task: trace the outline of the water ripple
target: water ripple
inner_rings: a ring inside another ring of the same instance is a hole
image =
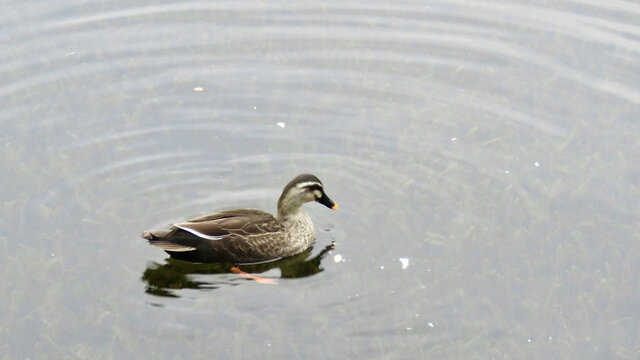
[[[553,81],[564,81],[593,97],[603,94],[634,104],[640,103],[640,92],[624,71],[635,66],[640,32],[638,8],[623,2],[561,4],[553,8],[520,3],[494,4],[477,1],[434,2],[418,7],[407,4],[330,2],[311,6],[300,1],[285,5],[230,2],[192,2],[117,9],[107,4],[76,4],[47,13],[36,13],[45,21],[27,31],[16,28],[19,18],[3,26],[24,43],[9,54],[0,73],[0,98],[12,105],[0,109],[3,122],[26,117],[43,119],[9,130],[10,135],[54,133],[66,140],[55,148],[69,158],[85,158],[85,172],[74,181],[87,184],[103,176],[129,183],[145,194],[175,187],[205,188],[211,172],[225,173],[237,168],[249,174],[287,170],[291,163],[318,168],[345,167],[351,170],[341,175],[362,189],[404,197],[402,191],[425,191],[435,197],[438,191],[415,178],[425,174],[437,177],[459,177],[461,172],[481,172],[494,181],[502,181],[510,159],[498,164],[485,164],[473,154],[478,145],[486,146],[513,136],[487,130],[468,143],[462,137],[454,151],[448,139],[474,133],[464,119],[474,113],[497,128],[514,123],[534,130],[535,134],[569,140],[576,128],[563,117],[567,109],[541,107],[535,85],[521,84],[525,72],[534,72]],[[329,150],[324,156],[318,144],[333,142],[332,134],[347,134],[351,140],[345,144],[355,159]],[[618,59],[619,72],[603,72],[604,66],[586,65],[577,52],[582,51],[604,61]],[[442,124],[431,116],[450,107],[449,124]],[[393,119],[388,124],[372,121],[368,130],[358,126],[368,117]],[[399,169],[387,154],[399,154],[410,164]],[[590,48],[605,45],[611,50],[608,54],[592,53]],[[434,134],[423,133],[427,123],[441,131]],[[101,110],[97,115],[87,113],[85,103]],[[92,165],[92,159],[108,159],[117,153],[116,159]],[[238,148],[250,148],[262,155],[247,155]],[[553,44],[570,44],[564,55]],[[26,56],[42,46],[43,56]],[[404,121],[412,131],[401,131]],[[179,144],[163,150],[161,144]],[[438,166],[454,162],[460,167]],[[116,128],[109,124],[128,122]],[[461,5],[471,11],[459,12]],[[77,125],[65,129],[70,121]],[[272,94],[261,89],[276,89]]]

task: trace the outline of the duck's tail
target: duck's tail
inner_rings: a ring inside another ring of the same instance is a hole
[[[159,240],[165,237],[169,232],[169,230],[151,230],[149,231],[145,231],[141,233],[141,237],[150,241]]]
[[[141,237],[148,240],[149,244],[164,250],[170,253],[175,252],[184,252],[196,250],[196,247],[177,243],[169,239],[165,239],[170,232],[170,230],[152,230],[150,231],[145,231],[141,233]]]

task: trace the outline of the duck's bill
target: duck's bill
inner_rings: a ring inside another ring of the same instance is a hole
[[[336,210],[338,209],[338,205],[330,199],[327,195],[323,193],[322,197],[316,200],[320,203],[331,209]]]

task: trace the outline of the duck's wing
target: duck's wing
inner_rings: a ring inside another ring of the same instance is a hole
[[[200,222],[220,219],[234,217],[249,216],[257,218],[261,218],[264,217],[273,219],[274,217],[269,213],[259,209],[235,209],[231,210],[226,210],[191,219],[186,222]]]
[[[284,230],[284,226],[269,213],[254,209],[239,209],[219,212],[192,219],[184,222],[174,224],[173,227],[160,236],[155,236],[159,232],[148,232],[151,237],[142,236],[149,239],[150,244],[170,252],[187,252],[196,250],[201,245],[208,242],[215,249],[227,240],[235,242],[242,241],[246,235],[279,232]]]
[[[284,229],[283,225],[270,214],[264,211],[255,209],[239,209],[237,210],[229,210],[207,215],[190,220],[186,222],[174,224],[175,227],[191,233],[199,237],[210,240],[219,240],[229,235],[234,234],[247,236],[248,235],[281,231]]]

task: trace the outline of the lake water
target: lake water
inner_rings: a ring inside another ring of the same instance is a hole
[[[640,357],[640,168],[640,4],[630,1],[387,1],[291,1],[143,2],[61,1],[45,3],[8,0],[0,16],[0,165],[0,352],[2,359],[215,359],[219,358],[310,359],[636,359]],[[282,187],[295,175],[308,172],[317,175],[341,210],[331,211],[314,203],[305,206],[316,224],[317,244],[308,254],[248,271],[278,280],[276,286],[247,281],[215,264],[192,264],[174,261],[139,237],[140,232],[219,210],[246,206],[274,212]]]

